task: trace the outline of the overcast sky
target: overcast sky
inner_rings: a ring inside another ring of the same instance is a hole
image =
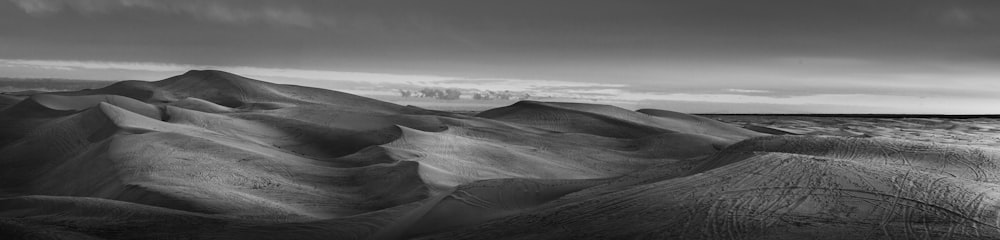
[[[600,0],[419,0],[311,0],[5,0],[0,3],[0,75],[15,77],[42,77],[158,80],[195,68],[217,68],[264,80],[360,92],[424,86],[513,90],[637,102],[668,109],[681,102],[733,103],[730,112],[790,111],[813,112],[1000,113],[1000,1],[924,0]]]

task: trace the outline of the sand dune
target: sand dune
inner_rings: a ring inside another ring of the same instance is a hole
[[[545,238],[685,238],[717,239],[738,238],[763,239],[798,239],[931,238],[968,239],[996,238],[1000,234],[995,226],[998,196],[994,185],[896,167],[872,166],[862,163],[830,158],[779,153],[768,153],[694,175],[637,186],[600,196],[565,202],[533,212],[490,222],[472,229],[455,231],[428,237],[445,239],[464,238],[526,239]]]
[[[559,132],[576,132],[609,137],[629,138],[640,137],[664,133],[683,133],[702,134],[734,140],[738,140],[763,134],[716,122],[716,121],[696,116],[660,110],[642,110],[635,112],[613,106],[575,103],[563,103],[522,101],[510,106],[489,110],[481,113],[476,116],[536,127]]]
[[[996,149],[889,138],[836,137],[765,122],[748,129],[698,116],[656,109],[634,111],[605,105],[524,101],[471,116],[388,103],[335,91],[269,83],[218,71],[193,71],[157,82],[127,81],[92,90],[0,95],[0,237],[66,239],[484,239],[579,239],[583,238],[778,239],[909,238],[1000,239],[997,215],[1000,154]],[[989,125],[969,123],[955,129],[991,129]]]
[[[675,238],[723,239],[734,238],[765,239],[841,239],[886,238],[921,239],[930,238],[969,239],[992,239],[1000,236],[1000,228],[996,227],[999,196],[993,173],[998,150],[993,149],[923,143],[903,140],[826,137],[773,137],[747,139],[703,161],[685,174],[670,174],[669,168],[646,170],[666,173],[674,178],[637,184],[634,177],[626,188],[618,184],[599,185],[556,200],[536,211],[496,220],[479,226],[426,237],[430,239],[474,239]]]
[[[15,104],[19,102],[25,98],[20,96],[12,95],[4,93],[5,94],[0,94],[0,109],[2,109]]]

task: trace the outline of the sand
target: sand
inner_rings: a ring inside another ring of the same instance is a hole
[[[0,238],[101,239],[614,239],[626,238],[676,239],[824,239],[885,238],[1000,239],[1000,173],[1000,152],[984,133],[997,130],[991,120],[882,119],[877,121],[842,119],[715,119],[656,109],[630,110],[605,105],[524,101],[470,115],[403,106],[329,90],[271,83],[205,69],[154,82],[127,81],[92,90],[0,95]]]
[[[1000,147],[1000,119],[984,117],[972,118],[920,118],[834,117],[786,116],[710,115],[708,117],[756,131],[763,132],[779,130],[770,134],[827,135],[854,137],[885,137],[917,141],[993,147]]]

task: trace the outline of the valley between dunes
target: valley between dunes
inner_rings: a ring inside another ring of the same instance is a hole
[[[759,126],[755,131],[699,116],[654,109],[634,111],[606,105],[525,101],[471,115],[403,106],[329,90],[269,83],[219,71],[200,70],[154,82],[123,81],[101,89],[0,96],[0,239],[955,239],[1000,239],[1000,150],[986,146],[950,144],[876,136],[799,135]]]

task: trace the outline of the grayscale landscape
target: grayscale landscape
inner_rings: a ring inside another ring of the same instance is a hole
[[[122,81],[103,88],[75,91],[4,95],[0,115],[0,191],[0,234],[17,238],[96,239],[318,239],[322,238],[373,239],[430,239],[725,238],[792,239],[929,238],[974,239],[1000,238],[997,225],[1000,208],[1000,155],[995,119],[947,120],[931,118],[882,118],[863,120],[841,117],[715,116],[732,124],[706,117],[656,109],[629,110],[601,104],[525,101],[468,115],[393,104],[335,91],[264,82],[221,71],[192,71],[159,81]]]
[[[374,239],[1000,239],[1000,47],[1000,2],[969,0],[751,0],[555,0],[547,1],[395,0],[0,0],[0,239]]]

